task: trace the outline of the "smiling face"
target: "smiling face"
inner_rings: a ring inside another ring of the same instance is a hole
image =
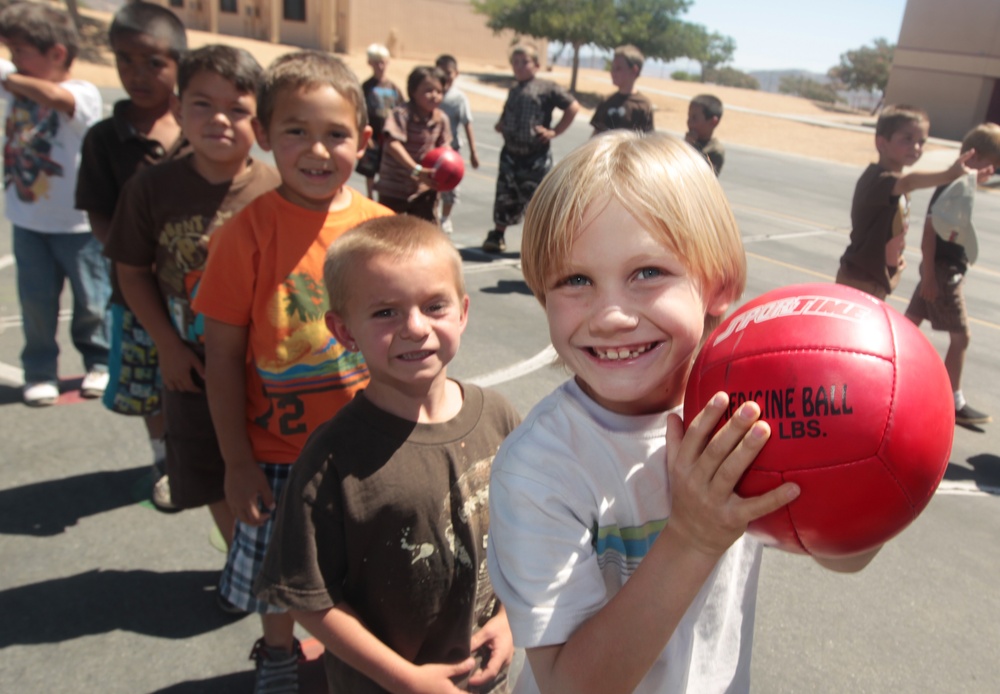
[[[118,74],[124,88],[135,107],[146,110],[168,107],[177,82],[177,63],[171,55],[167,41],[145,33],[125,32],[116,35],[112,43]]]
[[[257,122],[258,140],[263,148],[273,152],[276,167],[281,177],[280,194],[292,202],[308,209],[319,211],[338,210],[350,203],[350,197],[344,187],[365,147],[372,130],[368,126],[359,134],[355,106],[328,84],[297,88],[287,86],[277,95],[267,131]]]
[[[528,81],[534,77],[538,70],[538,66],[533,59],[524,53],[519,52],[513,54],[510,60],[515,79],[519,82],[524,82]]]
[[[923,149],[929,134],[929,123],[925,121],[907,122],[888,138],[881,136],[876,136],[876,147],[880,155],[880,165],[892,171],[900,171],[906,166],[912,166],[921,157]]]
[[[179,121],[184,135],[190,143],[194,154],[193,160],[196,170],[207,179],[214,182],[231,179],[244,167],[254,140],[252,121],[256,111],[256,98],[254,94],[238,90],[232,82],[215,72],[203,70],[192,77],[180,99]]]
[[[706,314],[722,315],[728,303],[718,300],[707,302],[697,281],[689,272],[679,257],[647,230],[617,201],[591,204],[563,266],[548,277],[545,304],[553,346],[585,392],[600,405],[614,412],[633,415],[665,411],[681,404],[688,371],[703,334]]]
[[[630,91],[633,87],[638,76],[638,70],[628,64],[628,61],[622,56],[615,56],[612,61],[610,71],[611,79],[614,86],[626,92]]]
[[[445,90],[443,84],[436,79],[430,78],[425,78],[417,87],[413,95],[413,101],[419,112],[428,117],[441,103]]]
[[[350,290],[343,315],[327,313],[327,325],[340,342],[353,351],[362,351],[372,378],[368,394],[376,401],[393,393],[416,397],[446,380],[446,366],[456,355],[467,321],[469,300],[467,295],[459,294],[456,262],[452,258],[431,248],[420,248],[403,258],[380,253],[364,259],[350,270]]]

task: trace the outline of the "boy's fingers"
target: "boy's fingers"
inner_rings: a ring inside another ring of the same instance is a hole
[[[801,491],[797,483],[787,482],[775,489],[760,496],[744,498],[741,503],[741,508],[747,522],[757,519],[775,511],[786,505],[798,497]]]
[[[713,479],[726,491],[733,490],[746,470],[753,462],[769,438],[771,431],[770,426],[764,421],[752,421],[748,430],[719,466]]]
[[[698,460],[710,439],[729,402],[728,395],[721,391],[712,396],[701,411],[695,416],[688,426],[678,449],[679,456],[673,457],[672,460],[690,460],[692,465]]]

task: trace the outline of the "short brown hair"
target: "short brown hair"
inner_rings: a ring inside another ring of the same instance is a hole
[[[907,125],[913,123],[929,123],[928,114],[921,108],[908,105],[891,105],[882,110],[876,124],[875,136],[890,139],[894,134]]]
[[[186,53],[181,59],[178,69],[178,94],[183,95],[192,79],[201,72],[213,72],[232,83],[239,92],[256,95],[263,78],[263,69],[252,55],[244,49],[227,45],[211,44]]]
[[[965,152],[971,149],[975,149],[976,153],[991,162],[996,167],[1000,162],[1000,124],[989,122],[976,126],[964,136],[960,151]]]
[[[717,117],[720,121],[723,114],[723,102],[717,97],[710,94],[699,94],[691,99],[691,104],[696,104],[702,108],[706,120],[710,120]]]
[[[644,63],[645,57],[641,51],[636,46],[629,44],[625,44],[614,49],[613,58],[622,58],[629,67],[638,68],[640,73]]]
[[[436,225],[423,219],[409,215],[396,215],[376,218],[361,223],[337,239],[328,249],[324,266],[324,279],[329,298],[330,311],[343,317],[350,297],[353,284],[352,269],[368,258],[379,256],[398,258],[409,256],[419,250],[431,250],[450,259],[454,267],[457,294],[462,298],[466,295],[461,256],[447,235]]]
[[[66,50],[66,59],[63,67],[69,69],[79,51],[79,40],[77,32],[68,14],[47,6],[29,2],[19,2],[9,5],[0,12],[0,36],[5,40],[23,40],[44,54],[57,45],[62,45]]]
[[[532,43],[519,43],[511,49],[508,59],[512,60],[514,56],[520,54],[525,56],[532,61],[537,67],[539,64],[539,57],[537,49]]]
[[[258,119],[265,129],[269,126],[280,92],[289,89],[311,89],[328,85],[354,106],[357,116],[356,120],[359,134],[369,124],[363,92],[356,76],[342,60],[328,53],[314,50],[304,50],[286,54],[275,59],[266,70],[258,95]]]

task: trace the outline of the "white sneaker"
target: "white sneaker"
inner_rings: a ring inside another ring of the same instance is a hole
[[[452,234],[454,230],[452,222],[449,217],[441,219],[441,228],[444,233],[448,234]]]
[[[154,481],[151,494],[151,501],[158,510],[165,512],[171,512],[181,510],[172,502],[168,476],[164,474]]]
[[[36,407],[51,406],[57,402],[59,395],[58,384],[54,381],[44,381],[46,382],[27,383],[23,389],[23,398],[26,405]]]
[[[81,396],[85,398],[97,398],[102,396],[109,382],[109,373],[106,371],[100,371],[92,370],[85,375],[82,381],[80,389]]]

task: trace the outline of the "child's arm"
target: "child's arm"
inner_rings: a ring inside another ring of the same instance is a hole
[[[679,416],[670,415],[666,437],[672,506],[670,519],[632,576],[612,599],[590,619],[580,625],[565,644],[528,649],[527,656],[541,692],[608,693],[633,691],[663,650],[686,611],[723,554],[744,532],[748,523],[787,504],[799,494],[799,487],[788,482],[762,496],[743,499],[734,492],[737,482],[768,439],[771,431],[766,423],[757,421],[761,411],[753,401],[743,404],[714,437],[712,433],[728,404],[726,393],[717,393],[691,423],[685,434]]]
[[[467,121],[464,125],[464,129],[469,146],[470,158],[470,163],[475,170],[479,167],[479,161],[473,130],[472,123]]]
[[[104,214],[94,211],[88,211],[88,217],[92,232],[94,236],[102,245],[106,245],[110,237],[111,230],[112,218]]]
[[[267,520],[275,506],[273,495],[266,478],[256,461],[247,430],[246,417],[246,364],[248,328],[218,321],[205,316],[206,373],[206,390],[212,419],[225,465],[224,485],[226,500],[237,519],[249,525],[260,526]]]
[[[971,149],[962,153],[948,169],[936,172],[912,172],[897,178],[892,194],[896,196],[911,192],[917,189],[936,187],[950,183],[962,175],[973,172],[965,166],[967,161],[975,155],[975,150]]]
[[[73,93],[54,82],[24,75],[16,72],[8,75],[2,85],[11,93],[64,113],[71,118],[74,114],[76,105]]]
[[[130,265],[118,262],[115,266],[121,288],[129,307],[152,338],[158,351],[164,388],[176,391],[201,392],[201,388],[196,385],[192,377],[192,371],[204,379],[205,369],[200,358],[181,339],[169,318],[152,267]]]
[[[312,612],[290,611],[291,616],[321,642],[332,653],[349,666],[360,672],[388,691],[394,693],[461,692],[451,679],[465,677],[475,666],[475,660],[471,657],[458,664],[429,664],[418,666],[408,661],[375,637],[351,608],[342,602],[327,610]]]
[[[390,137],[386,138],[383,151],[409,172],[417,169],[419,165],[406,150],[404,144],[398,140]],[[417,181],[426,185],[432,188],[436,188],[437,184],[434,180],[430,169],[424,169],[420,167],[419,175],[412,177]]]
[[[929,213],[925,219],[921,242],[921,248],[922,256],[920,268],[920,293],[923,299],[929,302],[935,301],[938,294],[938,286],[936,278],[935,252],[936,248],[936,234]]]
[[[580,109],[579,102],[575,100],[568,105],[564,111],[560,120],[553,129],[548,129],[543,126],[537,126],[536,131],[540,138],[546,141],[550,141],[567,130],[575,118]]]
[[[491,659],[469,678],[469,685],[474,687],[483,685],[495,679],[504,666],[509,666],[513,658],[514,650],[513,640],[505,608],[501,605],[495,615],[483,625],[481,629],[473,634],[470,646],[470,652],[475,653],[485,646],[489,648]]]

